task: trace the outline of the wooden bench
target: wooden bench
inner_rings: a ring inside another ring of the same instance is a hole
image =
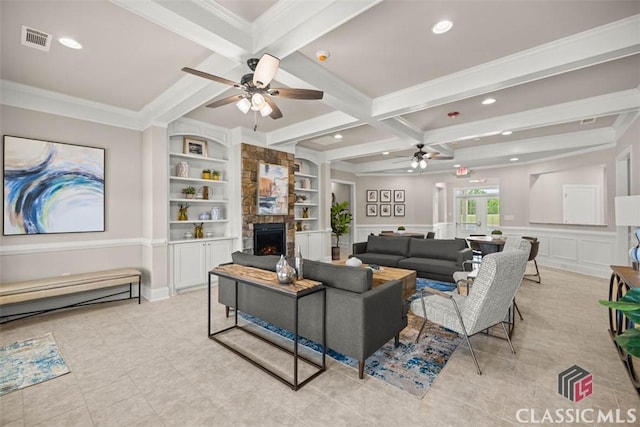
[[[5,323],[10,321],[45,313],[51,311],[93,304],[122,300],[133,299],[133,286],[137,281],[138,287],[138,304],[141,304],[141,271],[131,268],[127,268],[68,275],[17,282],[0,284],[0,306],[37,300],[45,298],[61,296],[129,284],[129,290],[115,293],[59,307],[6,315],[0,313],[0,323]],[[107,298],[125,294],[129,294],[125,298],[105,300]]]

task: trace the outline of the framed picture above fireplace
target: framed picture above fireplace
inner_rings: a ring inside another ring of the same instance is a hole
[[[258,172],[258,215],[288,215],[288,198],[289,176],[289,169],[283,166],[260,162]]]

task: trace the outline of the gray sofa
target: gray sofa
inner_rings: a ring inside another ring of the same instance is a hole
[[[395,337],[395,345],[399,345],[399,332],[407,326],[407,307],[402,296],[403,290],[401,281],[390,281],[372,290],[372,273],[370,269],[341,266],[308,260],[304,260],[304,277],[322,282],[326,287],[326,342],[328,348],[358,360],[359,370],[359,378],[363,378],[364,360],[390,340]],[[238,289],[238,303],[240,311],[248,313],[282,328],[292,331],[294,326],[293,307],[294,300],[261,288],[239,284]],[[315,293],[301,299],[299,303],[299,335],[316,342],[322,342],[321,293]],[[274,271],[279,256],[257,256],[234,251],[232,255],[233,263]],[[234,307],[234,281],[219,277],[218,301],[228,307]]]
[[[472,250],[468,248],[465,239],[420,239],[400,237],[390,237],[369,235],[367,242],[354,243],[352,256],[356,257],[364,263],[385,266],[394,267],[416,271],[418,277],[425,278],[453,283],[453,273],[462,270],[464,261],[472,259]]]

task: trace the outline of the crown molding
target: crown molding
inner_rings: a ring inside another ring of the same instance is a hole
[[[4,105],[47,113],[62,116],[140,131],[145,129],[147,121],[142,119],[141,115],[134,111],[67,95],[6,80],[0,80],[0,90],[2,94],[0,103]]]

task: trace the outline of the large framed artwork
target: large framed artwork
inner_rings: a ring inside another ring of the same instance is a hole
[[[288,190],[289,182],[288,167],[260,162],[258,172],[258,215],[284,215],[288,214]]]
[[[3,235],[14,235],[89,232],[105,232],[105,149],[5,135],[3,140],[4,154],[3,171],[4,175],[3,190],[4,210]]]

